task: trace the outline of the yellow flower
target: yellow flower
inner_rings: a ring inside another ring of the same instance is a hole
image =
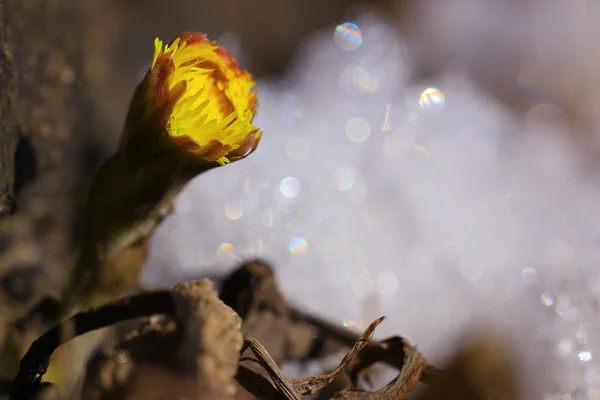
[[[151,120],[150,124],[134,127],[133,131],[146,131],[133,134],[145,136],[145,140],[152,140],[148,132],[152,126],[161,125],[162,134],[180,149],[183,149],[196,160],[216,162],[222,165],[250,154],[257,146],[262,133],[252,122],[257,108],[257,96],[254,90],[255,83],[250,73],[240,68],[233,56],[215,42],[208,40],[205,35],[195,32],[185,32],[180,35],[170,44],[164,46],[160,39],[156,38],[153,62],[135,97],[128,121],[128,126],[139,124],[140,112],[144,113],[143,118]],[[145,106],[141,111],[134,106],[141,101]]]

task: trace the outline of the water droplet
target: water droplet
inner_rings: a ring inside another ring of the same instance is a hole
[[[586,362],[592,360],[592,355],[590,352],[586,351],[583,351],[579,352],[577,357],[578,357],[580,361]]]
[[[308,244],[306,240],[302,237],[294,237],[289,241],[288,246],[289,252],[293,255],[297,256],[302,255],[306,253],[308,249]]]
[[[547,292],[543,292],[540,298],[543,304],[547,306],[552,306],[554,303],[554,298],[551,293]]]
[[[360,29],[355,23],[346,22],[337,26],[334,33],[334,41],[339,48],[345,51],[354,51],[361,45],[362,41],[362,34]]]
[[[234,221],[240,219],[243,215],[243,205],[242,203],[238,201],[234,201],[227,204],[224,209],[225,215],[228,219]]]
[[[445,97],[443,93],[439,89],[435,88],[427,88],[421,93],[419,101],[421,108],[427,111],[434,112],[439,112],[444,108],[445,104]]]
[[[234,253],[236,249],[234,245],[226,242],[227,243],[223,243],[218,247],[217,252],[217,257],[226,257]]]
[[[365,141],[370,135],[370,126],[368,122],[363,118],[357,117],[353,117],[348,120],[345,126],[345,131],[346,135],[351,142],[356,143],[360,143]]]
[[[293,198],[297,196],[300,192],[301,186],[298,180],[294,177],[286,177],[281,181],[280,186],[280,191],[285,197],[289,198]]]
[[[337,188],[341,191],[348,191],[353,187],[355,182],[354,175],[350,169],[345,167],[340,167],[335,171],[334,176],[334,181]]]

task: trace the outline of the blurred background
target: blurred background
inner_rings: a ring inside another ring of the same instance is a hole
[[[587,0],[391,0],[387,1],[305,0],[85,0],[24,0],[12,4],[9,36],[17,72],[17,100],[22,132],[17,154],[16,213],[0,220],[0,259],[2,320],[12,320],[42,292],[58,288],[77,245],[79,212],[90,174],[115,147],[131,94],[150,64],[155,36],[167,41],[185,29],[205,32],[234,54],[257,78],[260,107],[256,124],[265,132],[259,149],[245,161],[211,171],[192,182],[176,201],[176,210],[155,233],[143,280],[152,287],[167,287],[182,280],[229,272],[240,260],[259,256],[273,263],[282,292],[294,304],[357,331],[382,314],[389,318],[377,331],[379,338],[398,333],[409,338],[433,364],[447,356],[454,342],[475,325],[490,323],[515,338],[524,390],[536,399],[600,399],[600,319],[600,177],[598,173],[600,142],[600,3]]]

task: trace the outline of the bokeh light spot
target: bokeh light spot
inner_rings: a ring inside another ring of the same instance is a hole
[[[289,241],[288,245],[288,249],[291,254],[295,256],[299,256],[304,254],[307,252],[308,248],[308,244],[305,238],[301,237],[294,237]]]
[[[341,49],[345,51],[354,51],[361,45],[362,41],[362,34],[360,29],[355,23],[346,22],[337,26],[334,33],[334,41],[337,46]]]
[[[280,191],[285,197],[290,198],[295,198],[300,192],[301,186],[298,180],[294,177],[289,176],[283,179],[280,184]]]
[[[368,122],[364,118],[358,117],[351,117],[347,122],[345,126],[345,131],[346,135],[351,142],[356,143],[361,143],[368,139],[370,135],[370,126]]]
[[[431,112],[438,112],[442,110],[445,105],[445,97],[443,93],[439,89],[431,87],[424,90],[421,94],[419,99],[419,103],[422,109]]]
[[[347,191],[351,189],[354,185],[355,181],[354,175],[350,169],[346,167],[340,167],[335,171],[334,176],[334,181],[336,186],[338,190],[343,191]]]
[[[225,214],[226,217],[230,220],[234,221],[240,219],[243,215],[244,212],[242,203],[238,201],[234,201],[227,204],[226,205],[224,210]]]

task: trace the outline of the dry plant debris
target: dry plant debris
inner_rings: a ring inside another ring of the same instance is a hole
[[[210,280],[206,279],[179,284],[171,291],[152,291],[128,297],[76,315],[50,330],[35,341],[21,362],[21,368],[12,385],[11,400],[57,398],[59,392],[49,383],[41,382],[51,355],[56,348],[75,336],[129,319],[143,318],[142,322],[115,347],[101,352],[89,362],[81,393],[69,397],[90,400],[119,399],[267,399],[303,400],[321,392],[328,399],[377,400],[406,399],[413,395],[419,381],[429,385],[418,395],[420,399],[488,399],[509,400],[518,399],[511,360],[496,339],[481,335],[459,350],[443,371],[428,365],[421,353],[404,338],[397,336],[379,342],[371,340],[376,328],[386,317],[381,317],[370,324],[362,334],[358,335],[291,308],[278,291],[270,266],[260,261],[252,261],[244,264],[228,277],[222,286],[220,299]],[[282,351],[297,342],[312,342],[311,346],[301,345],[302,349],[312,349],[301,357],[305,359],[323,356],[325,349],[336,347],[324,345],[328,340],[351,348],[335,369],[321,375],[289,380],[281,371],[279,365],[287,359],[298,358],[299,351]],[[378,363],[384,363],[395,367],[399,374],[381,389],[368,390],[361,386],[359,379],[369,368]],[[279,362],[252,331],[261,318],[267,311],[271,314],[265,321],[285,329],[271,332],[280,349],[274,347]],[[244,306],[240,311],[244,320],[227,303]],[[308,336],[301,340],[289,338],[299,333]],[[294,331],[294,325],[305,328]]]

